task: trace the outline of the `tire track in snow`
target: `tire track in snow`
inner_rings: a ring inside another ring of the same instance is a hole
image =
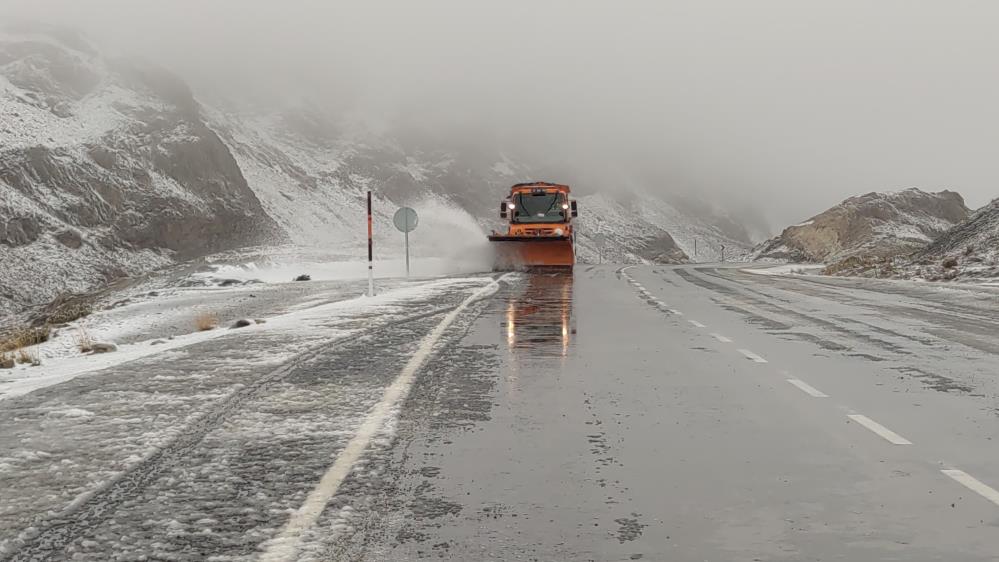
[[[172,441],[130,467],[84,499],[76,502],[55,516],[35,521],[30,526],[39,529],[30,534],[18,548],[3,558],[4,562],[32,562],[50,559],[86,532],[111,517],[122,503],[140,494],[167,469],[180,463],[212,431],[222,425],[228,416],[237,411],[247,402],[256,397],[266,388],[284,379],[332,345],[342,345],[358,340],[385,328],[450,313],[462,307],[460,303],[433,309],[401,318],[389,319],[344,337],[324,341],[313,345],[285,364],[230,394],[194,420]],[[497,281],[490,279],[490,286]]]
[[[362,457],[377,433],[394,415],[394,411],[407,397],[417,374],[434,351],[444,333],[470,304],[494,294],[498,287],[498,281],[494,281],[468,297],[450,311],[433,330],[422,339],[417,350],[407,363],[400,374],[385,391],[382,399],[370,411],[352,439],[340,453],[298,510],[294,512],[277,537],[271,539],[259,560],[266,562],[290,562],[296,558],[302,537],[315,523],[356,464]]]
[[[812,326],[830,331],[862,344],[870,346],[880,351],[888,352],[900,357],[911,356],[911,352],[904,347],[893,342],[862,333],[825,319],[809,315],[777,304],[764,298],[754,295],[752,290],[742,286],[738,288],[726,286],[705,278],[705,273],[701,271],[680,270],[676,271],[680,277],[692,284],[724,296],[740,299],[747,304],[788,319],[800,326]]]

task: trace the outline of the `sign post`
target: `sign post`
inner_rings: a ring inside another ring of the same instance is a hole
[[[404,233],[405,239],[406,263],[406,272],[407,278],[410,274],[409,237],[409,232],[414,231],[418,223],[418,215],[414,209],[407,207],[403,207],[398,209],[393,218],[393,222],[397,229]]]
[[[602,233],[598,233],[594,236],[594,240],[597,246],[599,259],[598,263],[602,265],[602,256],[603,252],[606,242],[606,235]]]
[[[369,190],[367,193],[367,222],[368,244],[368,297],[374,297],[373,271],[373,230],[372,207],[372,194]]]

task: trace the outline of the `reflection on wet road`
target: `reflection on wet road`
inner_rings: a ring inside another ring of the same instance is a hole
[[[502,325],[508,348],[518,363],[528,362],[535,358],[556,356],[563,357],[568,353],[576,330],[573,321],[573,275],[569,273],[554,273],[550,274],[536,274],[528,276],[525,287],[521,290],[510,290],[506,296],[506,312]]]

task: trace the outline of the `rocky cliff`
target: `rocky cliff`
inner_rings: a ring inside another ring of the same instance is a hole
[[[909,257],[894,264],[890,271],[891,275],[897,277],[936,280],[993,281],[999,278],[999,198],[973,213],[968,219],[943,233],[930,244]]]
[[[779,235],[756,247],[754,258],[773,259],[797,262],[832,262],[849,258],[875,259],[911,253],[926,246],[941,234],[967,218],[970,211],[959,194],[951,191],[931,193],[912,188],[903,191],[868,194],[850,198],[802,223],[788,227]]]

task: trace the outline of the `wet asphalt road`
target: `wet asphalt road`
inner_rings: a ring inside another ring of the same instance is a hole
[[[875,281],[754,275],[730,266],[671,267],[578,266],[575,275],[527,275],[506,279],[492,297],[475,301],[440,334],[400,408],[392,409],[296,546],[300,560],[857,560],[996,560],[999,552],[999,345],[999,292]],[[166,361],[156,356],[0,403],[1,446],[47,453],[0,470],[0,560],[255,560],[267,555],[271,542],[356,438],[384,395],[420,351],[446,311],[470,295],[458,290],[423,300],[396,317],[359,317],[357,336],[313,348],[289,364],[246,367],[241,354],[288,344],[277,336],[217,341]]]
[[[433,368],[407,406],[395,446],[373,462],[388,479],[343,495],[338,501],[358,507],[351,530],[332,542],[328,557],[345,560],[856,560],[996,560],[999,555],[999,505],[941,471],[959,469],[979,482],[999,486],[997,394],[999,306],[995,293],[868,281],[766,277],[718,267],[650,268],[580,267],[574,277],[532,276],[500,293],[450,354],[451,361]],[[858,421],[897,432],[896,445]]]

